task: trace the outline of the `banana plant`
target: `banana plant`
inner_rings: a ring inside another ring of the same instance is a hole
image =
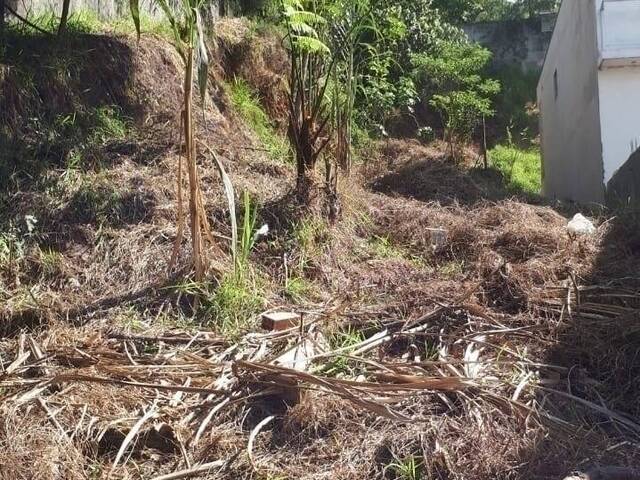
[[[283,0],[283,14],[287,31],[286,41],[291,59],[291,68],[289,80],[289,137],[296,153],[298,179],[297,184],[298,190],[304,193],[313,185],[313,172],[318,158],[329,143],[335,138],[335,156],[338,164],[348,173],[351,166],[352,127],[354,119],[355,97],[362,80],[361,72],[362,58],[371,55],[372,46],[363,41],[366,36],[377,36],[372,13],[377,0],[335,0],[321,1]],[[326,187],[332,197],[337,196],[337,167],[327,162]]]
[[[361,88],[363,79],[362,71],[366,61],[377,54],[374,42],[382,36],[376,25],[376,21],[373,12],[378,5],[378,0],[333,0],[331,7],[329,19],[331,23],[330,38],[330,47],[338,57],[334,71],[333,120],[336,137],[336,162],[347,174],[351,171],[352,157],[352,144],[354,115],[356,95]]]
[[[184,140],[189,189],[189,209],[193,262],[196,283],[202,281],[206,275],[207,262],[205,253],[206,242],[213,243],[213,237],[204,206],[197,165],[198,145],[202,146],[213,158],[221,177],[229,206],[232,229],[232,238],[231,249],[235,262],[237,239],[237,229],[235,213],[235,198],[231,182],[221,162],[212,149],[195,138],[193,118],[193,86],[197,83],[203,109],[207,95],[209,61],[205,41],[205,34],[200,10],[205,4],[205,0],[179,0],[171,4],[166,0],[155,0],[169,22],[173,35],[173,44],[184,63],[183,105],[181,115],[181,136]],[[184,225],[182,161],[180,154],[177,173],[178,193],[178,232],[170,264],[170,271],[175,263],[184,232]],[[137,33],[140,39],[140,15],[139,0],[130,0],[130,9]]]
[[[291,60],[288,95],[288,109],[289,119],[288,136],[296,154],[297,177],[297,190],[302,197],[307,198],[314,183],[315,166],[320,155],[329,143],[331,136],[329,132],[331,113],[326,97],[335,59],[324,40],[327,30],[327,22],[321,15],[312,10],[316,4],[309,2],[308,7],[300,0],[282,0],[284,22],[287,29],[286,42]]]

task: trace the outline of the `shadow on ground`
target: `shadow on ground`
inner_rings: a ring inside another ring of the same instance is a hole
[[[485,200],[496,201],[517,196],[531,203],[541,203],[541,197],[510,188],[502,173],[497,169],[490,167],[486,169],[479,164],[469,167],[468,160],[457,163],[442,153],[442,148],[433,149],[416,142],[404,142],[404,151],[393,140],[382,149],[383,155],[378,169],[384,173],[377,174],[370,183],[370,188],[377,192],[392,196],[401,196],[427,202],[435,201],[444,206],[454,204],[470,206]]]
[[[165,143],[139,148],[133,127],[145,121],[145,130],[150,130],[156,124],[167,121],[179,99],[173,86],[178,84],[178,71],[164,48],[153,48],[157,39],[146,39],[137,46],[130,38],[78,33],[70,34],[62,38],[22,33],[9,29],[6,52],[0,63],[0,185],[34,182],[49,167],[93,168],[109,165],[124,155],[139,163],[149,162],[168,147]],[[152,72],[141,64],[143,57],[145,63],[161,66]],[[162,98],[166,105],[151,105],[153,98]],[[147,118],[149,110],[154,112],[154,118]]]
[[[607,224],[599,228],[607,229],[591,273],[587,278],[577,278],[575,286],[570,286],[568,293],[573,307],[573,314],[564,313],[565,319],[558,333],[558,342],[548,350],[546,362],[563,368],[556,384],[551,387],[563,394],[541,394],[540,401],[553,416],[584,427],[559,430],[556,422],[549,422],[550,436],[541,442],[539,450],[534,453],[530,471],[534,477],[525,476],[521,478],[562,478],[574,470],[587,471],[596,467],[640,467],[640,452],[637,447],[640,431],[632,425],[640,425],[640,299],[640,211],[620,212]],[[639,476],[599,477],[603,480],[635,479]]]

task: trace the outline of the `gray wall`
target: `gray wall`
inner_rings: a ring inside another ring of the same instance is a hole
[[[563,0],[538,87],[538,103],[540,110],[541,142],[543,161],[543,192],[550,198],[565,199],[586,202],[604,202],[604,181],[599,104],[597,23],[595,0]]]
[[[497,22],[487,22],[468,24],[462,27],[470,39],[484,46],[494,53],[493,60],[495,64],[519,64],[523,71],[532,70],[541,70],[548,46],[551,39],[555,14],[550,14],[532,19]]]

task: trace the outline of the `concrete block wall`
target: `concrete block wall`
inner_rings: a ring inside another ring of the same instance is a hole
[[[470,39],[484,46],[493,52],[493,61],[495,65],[512,64],[520,65],[523,71],[533,70],[537,71],[541,70],[548,47],[552,37],[555,15],[551,14],[532,19],[496,22],[487,22],[468,24],[462,28]]]

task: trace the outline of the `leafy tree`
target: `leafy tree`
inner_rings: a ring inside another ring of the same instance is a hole
[[[482,7],[475,20],[482,21],[494,21],[530,18],[540,14],[540,13],[557,11],[561,1],[555,0],[517,0],[513,1],[505,0],[483,0]]]
[[[345,172],[350,172],[352,153],[351,149],[356,98],[363,81],[363,70],[368,59],[376,54],[373,44],[366,41],[367,36],[375,39],[379,34],[372,12],[380,4],[382,0],[333,0],[325,16],[331,25],[330,38],[330,49],[335,52],[336,58],[332,82],[333,123],[336,134],[336,143],[335,152],[337,163]],[[334,177],[333,184],[338,179]]]
[[[309,2],[307,6],[300,0],[283,0],[283,12],[287,33],[285,39],[291,62],[289,78],[288,100],[289,120],[288,135],[295,153],[297,170],[297,191],[304,198],[308,198],[314,183],[315,166],[320,155],[330,141],[329,130],[331,115],[326,99],[326,95],[335,62],[327,43],[328,31],[327,20],[314,10],[315,3]]]
[[[365,52],[363,75],[363,84],[358,101],[362,116],[369,122],[383,124],[393,110],[404,112],[410,112],[417,99],[417,95],[411,59],[414,54],[433,51],[441,41],[458,39],[462,41],[464,36],[461,30],[447,22],[435,6],[433,0],[400,0],[395,2],[381,2],[373,12],[377,35],[375,39],[372,33],[365,33],[364,42],[372,46],[372,53]]]
[[[416,76],[420,83],[423,98],[440,113],[445,129],[445,139],[450,145],[454,157],[459,158],[459,148],[471,138],[474,130],[483,118],[492,116],[495,112],[492,108],[492,99],[500,90],[499,81],[483,78],[483,72],[491,58],[491,53],[480,45],[463,42],[444,42],[430,54],[414,54],[413,60]]]
[[[309,200],[313,188],[316,163],[322,155],[325,160],[326,169],[325,188],[327,194],[329,217],[334,218],[337,213],[337,202],[338,166],[348,172],[351,164],[351,147],[356,95],[362,82],[363,61],[373,54],[371,45],[365,41],[376,30],[371,13],[377,0],[337,0],[321,1],[283,0],[283,6],[287,34],[284,40],[291,58],[291,69],[289,77],[289,123],[288,134],[296,156],[297,174],[297,189],[302,199]],[[325,155],[326,146],[334,144],[333,155]]]
[[[450,23],[456,25],[475,20],[480,13],[483,12],[487,0],[433,0],[433,7],[437,9],[442,15],[445,20]]]

